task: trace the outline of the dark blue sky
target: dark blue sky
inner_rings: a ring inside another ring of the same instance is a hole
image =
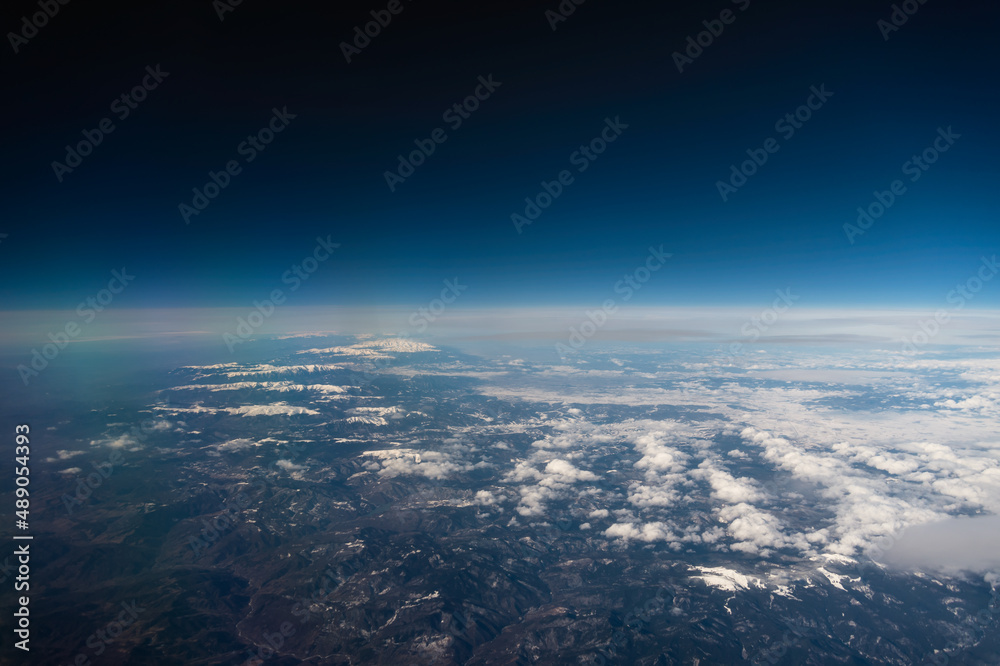
[[[71,2],[14,53],[8,36],[1,50],[7,122],[3,138],[4,214],[0,223],[0,309],[70,308],[105,284],[112,269],[126,267],[138,277],[118,302],[121,307],[242,306],[282,285],[283,273],[311,253],[320,234],[342,245],[295,295],[296,304],[406,305],[427,302],[454,276],[470,287],[462,296],[465,305],[591,304],[606,298],[615,282],[645,261],[648,246],[662,246],[674,255],[636,299],[643,304],[754,304],[789,286],[813,305],[934,305],[997,251],[997,7],[989,3],[928,1],[885,41],[876,23],[891,16],[891,3],[767,3],[751,0],[667,4],[587,1],[553,31],[544,13],[559,2],[402,2],[403,10],[347,64],[340,46],[386,2],[268,4],[246,0],[221,21],[209,1],[140,3],[111,12]],[[566,168],[575,179],[542,215],[518,234],[510,217]],[[185,223],[177,207],[234,159],[242,169],[205,210]],[[116,128],[60,183],[51,166],[107,116]],[[448,138],[392,192],[383,174],[440,126]],[[781,147],[725,202],[717,184],[772,136]],[[907,189],[852,245],[844,228],[898,178]],[[680,74],[672,56],[728,8],[732,22]],[[238,146],[284,107],[296,117],[249,164]],[[583,173],[571,161],[573,152],[599,135],[608,117],[629,125]],[[110,105],[158,64],[168,75],[122,120]],[[500,84],[456,130],[441,115],[491,75]],[[960,136],[914,183],[902,169],[949,127]],[[813,85],[834,93],[788,138],[774,123],[807,102]],[[20,0],[4,7],[2,29],[15,32],[38,5]],[[975,306],[996,306],[998,291],[986,289]]]

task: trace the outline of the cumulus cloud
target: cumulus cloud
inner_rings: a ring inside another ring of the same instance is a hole
[[[294,479],[299,480],[303,479],[303,474],[301,473],[309,469],[305,465],[294,463],[292,460],[282,459],[276,461],[275,465],[285,471]]]
[[[532,482],[519,488],[520,500],[516,509],[522,516],[537,516],[545,513],[545,505],[551,500],[558,499],[566,496],[566,492],[572,485],[582,481],[596,481],[599,477],[592,472],[578,468],[572,463],[560,457],[544,463],[544,467],[535,467],[540,464],[522,461],[517,464],[514,470],[506,475],[505,480],[509,482]]]
[[[679,543],[681,538],[674,534],[665,522],[652,522],[643,524],[627,523],[615,523],[604,531],[605,536],[625,542],[638,540],[647,543],[660,542],[670,542]]]
[[[618,472],[606,478],[621,481],[621,495],[638,515],[617,519],[622,525],[653,522],[707,500],[721,527],[702,531],[702,542],[767,557],[777,549],[798,550],[802,556],[870,553],[905,527],[969,510],[1000,512],[1000,440],[996,436],[994,407],[1000,394],[1000,360],[991,358],[961,359],[912,359],[880,353],[843,355],[796,352],[791,359],[763,353],[752,358],[753,383],[735,373],[721,385],[712,374],[733,372],[718,365],[687,363],[684,367],[630,375],[629,387],[608,390],[603,382],[580,383],[581,367],[547,368],[545,381],[532,386],[531,376],[485,388],[488,395],[551,404],[567,399],[550,380],[559,375],[576,382],[572,403],[595,405],[686,405],[721,415],[718,421],[674,422],[633,422],[589,427],[576,420],[550,423],[552,433],[534,440],[529,461],[519,461],[508,478],[526,484],[522,509],[534,513],[558,495],[542,485],[545,459],[564,458],[582,470],[594,467],[581,461],[598,452],[618,451]],[[738,449],[717,450],[713,433],[739,436],[745,444]],[[632,460],[619,446],[629,441],[638,457]],[[597,432],[607,435],[603,448],[591,444]],[[603,489],[601,501],[607,504],[615,494]],[[947,378],[954,378],[962,388],[947,388]],[[771,386],[759,386],[759,377],[770,379]]]
[[[635,506],[643,508],[660,507],[671,507],[678,503],[681,494],[669,485],[663,484],[656,486],[651,486],[636,482],[629,485],[628,501]]]
[[[585,470],[581,470],[568,461],[561,459],[556,459],[551,461],[545,466],[543,478],[539,482],[540,485],[555,486],[565,484],[570,484],[580,481],[596,481],[599,477],[593,473]]]
[[[45,462],[55,462],[69,459],[76,456],[81,455],[86,452],[80,451],[58,450],[56,453],[56,457],[49,457],[45,459]]]
[[[935,406],[951,409],[963,410],[977,412],[982,412],[997,413],[1000,409],[1000,394],[990,392],[987,394],[978,394],[958,400],[951,399],[935,402]]]
[[[474,467],[463,461],[454,459],[449,453],[437,451],[418,451],[411,449],[389,449],[391,450],[369,451],[364,455],[375,457],[379,462],[378,475],[387,478],[393,478],[401,476],[422,476],[430,479],[441,480],[462,472],[470,471]]]
[[[497,498],[493,493],[487,490],[479,490],[475,496],[474,503],[485,506],[491,506],[497,504]]]
[[[291,472],[296,472],[303,471],[307,469],[307,467],[303,465],[294,463],[293,461],[284,459],[278,460],[275,464],[279,467],[286,471]]]
[[[138,440],[128,434],[116,436],[111,436],[98,440],[93,440],[90,442],[91,446],[105,446],[111,448],[133,450],[140,448]]]
[[[715,466],[711,461],[707,460],[702,462],[696,470],[692,470],[691,475],[695,478],[700,478],[705,480],[710,484],[712,496],[719,501],[730,504],[747,503],[755,502],[763,498],[762,492],[758,490],[754,481],[747,478],[735,478],[728,471]]]
[[[647,478],[655,479],[658,474],[666,472],[678,472],[685,469],[685,462],[688,456],[676,448],[666,445],[665,441],[668,436],[664,431],[654,431],[634,438],[634,448],[643,455],[635,464],[636,468],[648,471]]]
[[[242,438],[234,439],[217,445],[217,450],[224,451],[239,451],[254,447],[258,447],[262,445],[262,442],[251,440],[253,439]]]
[[[754,555],[769,555],[772,549],[786,547],[792,545],[792,541],[783,534],[781,523],[776,517],[749,504],[743,502],[722,507],[718,512],[719,519],[727,524],[726,532],[733,540],[730,549]]]
[[[678,428],[679,424],[672,422],[659,423],[660,428],[633,436],[631,442],[634,449],[640,457],[632,466],[643,473],[643,481],[632,481],[628,487],[628,501],[633,505],[642,509],[667,508],[676,505],[681,499],[681,494],[678,488],[687,482],[686,468],[690,458],[689,454],[682,452],[676,445],[681,443],[689,444],[691,432]]]

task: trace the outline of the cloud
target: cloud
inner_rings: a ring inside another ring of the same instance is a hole
[[[537,516],[545,513],[545,505],[551,500],[562,498],[573,484],[583,481],[595,481],[600,478],[592,472],[578,468],[567,460],[560,458],[547,461],[542,469],[535,466],[541,463],[522,461],[517,463],[514,470],[503,477],[506,482],[534,482],[519,487],[520,499],[516,511],[524,516]]]
[[[577,468],[571,463],[562,459],[556,459],[549,462],[544,469],[544,475],[539,484],[553,486],[564,484],[570,484],[580,481],[596,481],[599,477],[591,472]]]
[[[243,438],[231,440],[220,444],[215,447],[221,451],[239,451],[254,447],[258,447],[262,445],[262,442],[255,441],[251,439]]]
[[[726,471],[714,466],[711,461],[706,460],[700,464],[698,469],[692,471],[692,477],[705,479],[709,482],[713,498],[728,504],[747,503],[755,502],[763,498],[763,494],[756,487],[755,482],[745,477],[737,479]]]
[[[772,548],[782,548],[792,545],[792,540],[785,537],[779,519],[751,505],[742,502],[737,504],[725,506],[718,510],[717,514],[720,520],[727,524],[726,533],[735,541],[729,545],[731,549],[753,555],[769,555]]]
[[[680,498],[680,494],[668,485],[652,486],[645,485],[637,482],[629,486],[628,501],[634,505],[641,508],[662,507],[669,507],[677,504]]]
[[[91,446],[106,446],[112,448],[122,448],[131,450],[135,450],[139,448],[139,443],[133,436],[126,434],[116,436],[109,436],[103,439],[90,441]]]
[[[56,453],[57,457],[49,457],[45,459],[45,462],[56,462],[69,459],[76,456],[81,455],[85,453],[85,451],[80,451],[58,450]]]
[[[460,473],[472,470],[474,466],[459,460],[455,460],[449,453],[437,451],[418,451],[411,449],[389,449],[391,450],[369,451],[363,455],[375,457],[379,460],[380,468],[377,473],[382,477],[391,478],[402,476],[422,476],[430,479],[441,480]]]
[[[475,496],[474,503],[485,506],[491,506],[497,504],[497,499],[493,493],[487,490],[479,490]]]
[[[534,484],[522,503],[534,513],[548,500],[562,495],[541,492],[542,460],[556,453],[581,468],[580,459],[617,451],[620,472],[607,478],[621,481],[625,498],[643,519],[661,519],[687,505],[710,499],[714,515],[725,518],[720,548],[732,547],[765,557],[777,548],[798,550],[800,555],[872,553],[883,540],[910,525],[972,509],[1000,512],[1000,447],[991,406],[1000,392],[1000,359],[911,359],[882,352],[825,355],[795,350],[791,358],[765,354],[753,356],[755,378],[696,360],[679,366],[660,364],[654,373],[629,373],[627,387],[607,388],[607,380],[581,381],[582,367],[549,367],[544,373],[520,374],[515,381],[498,380],[483,388],[483,393],[543,405],[560,404],[615,405],[668,405],[720,415],[718,419],[674,422],[631,421],[592,427],[575,419],[557,423],[534,420],[532,427],[550,426],[553,434],[534,440],[529,461],[519,461],[509,479]],[[746,444],[730,454],[716,448],[715,434],[739,436]],[[574,383],[572,399],[550,381],[559,375]],[[631,462],[620,446],[624,435],[639,456]],[[759,459],[765,466],[748,478],[744,462]],[[921,441],[906,440],[906,433],[920,433]],[[963,389],[948,388],[948,378],[954,378]],[[603,489],[602,502],[610,501],[613,492]],[[602,445],[593,444],[597,432],[605,436]],[[638,479],[628,473],[629,465],[642,474]],[[738,465],[744,477],[725,469]],[[760,378],[772,383],[761,387]]]
[[[665,522],[652,522],[639,525],[632,523],[615,523],[604,531],[605,536],[625,542],[636,540],[649,543],[658,542],[669,542],[680,543],[680,537],[674,534]]]
[[[1000,571],[1000,516],[958,517],[914,526],[905,530],[891,549],[887,550],[881,559],[886,563],[899,568],[911,570],[938,571],[944,573]]]
[[[996,414],[1000,409],[1000,394],[992,393],[974,395],[957,401],[952,399],[936,402],[935,406],[953,409]]]
[[[970,512],[1000,513],[1000,440],[995,431],[1000,389],[1000,360],[985,354],[973,359],[918,357],[861,348],[831,353],[773,348],[747,356],[747,367],[738,369],[713,357],[669,357],[659,350],[590,352],[558,365],[454,362],[426,368],[400,365],[389,370],[401,374],[462,374],[477,378],[478,394],[520,403],[502,418],[482,417],[467,428],[469,433],[515,444],[482,445],[472,459],[473,447],[435,443],[436,452],[386,447],[385,455],[370,457],[364,468],[383,478],[412,475],[441,480],[471,470],[474,462],[497,469],[499,479],[513,487],[507,494],[477,493],[474,503],[487,507],[513,498],[518,517],[591,521],[598,537],[633,543],[663,543],[672,548],[694,545],[756,557],[798,557],[879,555],[879,548],[910,526]],[[364,355],[401,351],[377,341],[346,347],[306,351]],[[343,418],[389,419],[401,413],[390,407],[351,407]],[[674,419],[650,419],[640,416],[669,409]],[[228,365],[217,371],[248,372],[247,367]],[[191,411],[212,412],[218,410],[195,406]]]

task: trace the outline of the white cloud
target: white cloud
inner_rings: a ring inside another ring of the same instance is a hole
[[[487,490],[481,490],[476,492],[474,503],[485,506],[491,506],[497,504],[497,498],[493,493]]]
[[[950,518],[912,527],[903,532],[892,548],[886,552],[883,559],[894,566],[910,569],[936,571],[955,574],[962,571],[983,572],[1000,570],[1000,516],[986,516]]]
[[[49,457],[45,459],[45,462],[55,462],[69,459],[74,457],[85,453],[85,451],[77,451],[61,450],[57,450],[56,455],[58,457]]]
[[[707,480],[711,487],[712,496],[719,501],[730,504],[755,502],[763,498],[763,494],[757,488],[755,482],[747,478],[736,478],[723,469],[714,466],[712,462],[706,460],[701,463],[698,469],[691,472],[693,477]]]
[[[727,524],[726,532],[735,541],[729,546],[734,550],[755,555],[768,555],[772,549],[786,547],[792,545],[792,541],[784,536],[780,521],[775,517],[746,503],[742,502],[737,504],[723,506],[717,513],[720,520]]]
[[[381,466],[378,471],[379,475],[388,478],[403,476],[422,476],[430,479],[441,480],[460,473],[472,470],[473,466],[463,461],[454,459],[449,453],[438,451],[418,451],[411,449],[390,449],[377,451],[368,451],[363,455],[377,457]]]
[[[544,477],[540,480],[539,484],[553,487],[565,484],[570,484],[580,481],[596,481],[599,477],[591,472],[577,468],[571,463],[562,459],[556,459],[549,462],[544,469]]]
[[[262,445],[262,442],[244,438],[231,440],[220,444],[215,447],[221,451],[239,451],[254,447],[258,447]]]
[[[522,461],[517,463],[514,470],[503,477],[506,482],[530,482],[519,487],[520,501],[516,509],[522,516],[538,516],[544,514],[549,501],[566,496],[566,492],[572,485],[582,481],[595,481],[600,478],[592,472],[578,468],[568,460],[557,458],[545,462],[544,467],[540,467],[542,461],[534,462]]]
[[[116,436],[111,436],[98,440],[93,440],[90,442],[91,446],[106,446],[111,448],[122,449],[135,450],[139,448],[139,443],[135,438],[128,434]]]
[[[669,526],[663,522],[653,522],[645,524],[623,523],[615,523],[604,531],[605,536],[626,542],[636,540],[649,543],[656,542],[679,542],[680,538],[671,531]]]

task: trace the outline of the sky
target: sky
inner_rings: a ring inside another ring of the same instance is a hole
[[[575,306],[602,302],[656,250],[669,256],[634,295],[638,306],[767,306],[777,289],[790,289],[816,307],[935,307],[998,251],[995,25],[1000,7],[978,2],[913,1],[904,24],[890,2],[772,3],[750,0],[684,3],[683,7],[637,2],[436,2],[363,3],[157,2],[104,11],[71,2],[34,31],[21,20],[40,11],[36,3],[18,0],[3,8],[0,59],[6,104],[0,255],[0,310],[64,310],[106,286],[115,269],[136,276],[114,303],[119,308],[243,308],[280,287],[297,306],[413,307],[436,297],[449,279],[463,284],[461,307]],[[293,291],[291,272],[317,251],[318,238],[335,247]],[[202,211],[193,209],[212,172],[224,186]],[[544,181],[557,196],[528,224],[525,198],[546,202]],[[90,139],[100,139],[73,169],[66,148]],[[968,307],[997,307],[997,285],[987,285]],[[399,165],[419,144],[434,147],[411,172]],[[356,36],[374,13],[386,23],[366,42]],[[859,206],[874,212],[893,199],[865,228],[857,227]],[[270,126],[279,130],[257,149],[245,141]],[[913,164],[927,149],[934,164]],[[732,167],[753,173],[733,181]],[[452,108],[473,96],[461,116]]]

